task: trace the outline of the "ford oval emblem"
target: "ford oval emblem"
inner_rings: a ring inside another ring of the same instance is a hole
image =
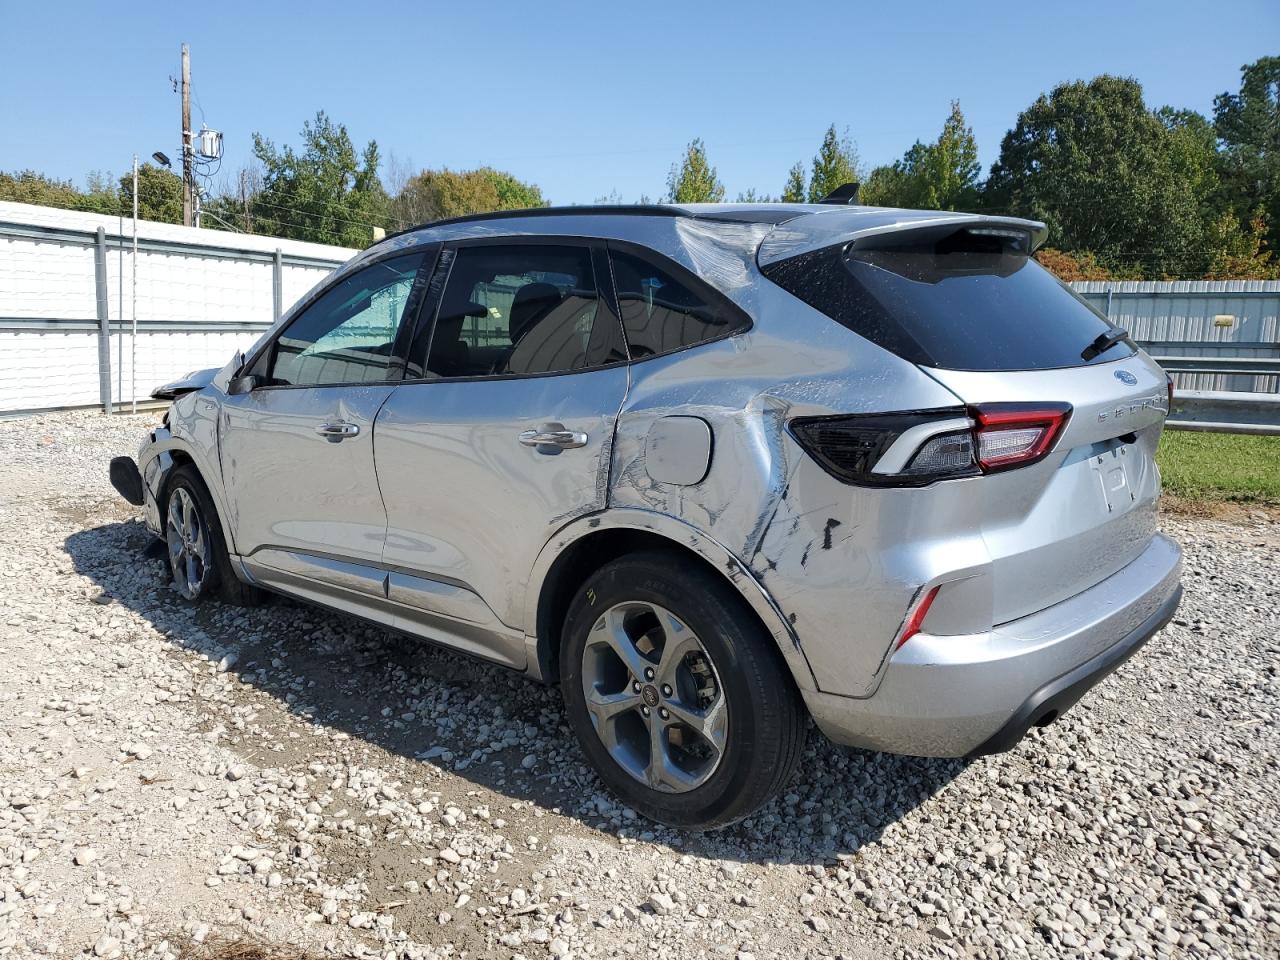
[[[1126,370],[1116,370],[1114,373],[1115,378],[1125,384],[1131,386],[1137,385],[1139,379],[1133,374]]]

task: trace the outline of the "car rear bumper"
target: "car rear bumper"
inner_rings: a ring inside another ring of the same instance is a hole
[[[1014,747],[1030,727],[1056,719],[1088,690],[1127,659],[1171,619],[1181,598],[1181,549],[1163,535],[1156,535],[1143,553],[1111,577],[1072,598],[978,636],[916,636],[894,656],[876,693],[865,700],[808,692],[805,698],[821,730],[838,743],[883,751],[924,756],[962,756],[995,753]]]

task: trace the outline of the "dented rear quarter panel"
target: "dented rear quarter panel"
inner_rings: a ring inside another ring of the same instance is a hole
[[[942,566],[932,562],[928,550],[893,551],[893,539],[905,524],[930,533],[954,569],[957,524],[945,522],[950,510],[965,499],[959,489],[935,510],[923,511],[901,491],[854,489],[829,476],[801,450],[786,428],[793,417],[951,406],[957,397],[913,365],[859,337],[757,275],[753,281],[719,287],[754,318],[753,329],[736,337],[632,364],[632,385],[620,414],[613,449],[609,507],[668,514],[724,546],[755,579],[781,613],[820,691],[867,696],[904,613],[918,587]],[[700,484],[680,485],[654,480],[646,465],[646,439],[656,420],[673,415],[701,417],[714,435],[711,466]],[[749,277],[754,266],[744,262],[741,275]],[[722,265],[725,275],[736,275],[733,267]]]

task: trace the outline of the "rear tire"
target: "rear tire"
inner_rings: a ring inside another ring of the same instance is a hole
[[[178,592],[187,600],[199,603],[214,595],[233,605],[252,606],[261,603],[265,595],[262,590],[239,581],[232,567],[216,509],[205,485],[194,466],[185,465],[178,468],[166,488],[162,514],[167,568]]]
[[[807,716],[786,664],[771,637],[732,586],[695,561],[663,552],[645,552],[614,560],[587,579],[570,605],[562,636],[561,682],[568,718],[585,754],[610,789],[635,810],[656,821],[683,829],[714,829],[747,818],[784,787],[799,761],[807,731]]]

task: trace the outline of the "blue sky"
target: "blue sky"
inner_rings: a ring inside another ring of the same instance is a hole
[[[935,138],[953,98],[959,100],[977,136],[985,169],[1018,112],[1054,83],[1109,72],[1138,77],[1152,106],[1167,104],[1210,112],[1215,93],[1238,90],[1240,65],[1280,51],[1280,2],[1261,0],[1025,4],[738,2],[449,3],[336,3],[81,4],[12,0],[4,5],[0,68],[0,170],[31,168],[82,183],[90,170],[124,172],[133,154],[178,153],[180,108],[167,78],[179,72],[179,43],[192,45],[194,121],[225,132],[225,175],[250,159],[252,131],[288,143],[318,108],[347,125],[357,144],[376,137],[382,150],[414,165],[464,168],[489,163],[538,184],[555,203],[587,202],[616,190],[624,200],[662,196],[667,170],[690,138],[702,136],[731,198],[747,187],[777,194],[792,163],[811,158],[828,123],[848,129],[868,165],[894,161],[916,139]]]

